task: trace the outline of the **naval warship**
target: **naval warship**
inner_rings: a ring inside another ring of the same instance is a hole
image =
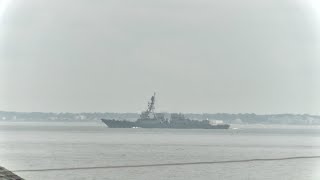
[[[171,113],[169,118],[166,118],[164,113],[155,113],[155,92],[148,103],[147,110],[143,111],[140,116],[136,121],[120,120],[110,119],[101,119],[103,123],[104,123],[110,128],[161,128],[184,129],[227,129],[231,126],[228,124],[216,124],[211,121],[207,120],[193,120],[186,118],[183,114],[179,113]]]

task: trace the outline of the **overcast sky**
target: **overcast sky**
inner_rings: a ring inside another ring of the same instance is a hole
[[[299,113],[320,114],[320,57],[319,53],[320,35],[320,5],[317,1],[269,0],[146,0],[53,0],[0,0],[0,110],[13,111],[78,112],[138,112],[144,109],[147,101],[154,91],[157,92],[157,111],[208,113],[224,112],[231,113],[257,113],[261,114],[280,113]]]

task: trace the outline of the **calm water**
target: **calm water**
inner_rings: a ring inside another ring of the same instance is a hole
[[[108,129],[100,122],[86,123],[54,123],[16,122],[12,123],[0,122],[0,165],[12,170],[26,169],[60,168],[98,166],[150,164],[230,160],[258,158],[271,158],[295,156],[303,156],[320,155],[320,128],[307,126],[232,126],[239,129],[221,130],[175,130],[153,129]],[[189,179],[212,180],[210,179],[244,180],[255,179],[320,180],[320,159],[301,159],[297,160],[216,164],[156,167],[125,168],[119,169],[100,169],[42,172],[22,172],[16,173],[28,180],[87,179],[128,179],[132,180],[149,179],[157,180],[172,179],[184,180]]]

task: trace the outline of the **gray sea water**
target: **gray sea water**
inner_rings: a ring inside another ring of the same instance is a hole
[[[228,130],[184,130],[162,129],[109,129],[99,122],[86,123],[20,122],[0,122],[0,165],[12,170],[83,167],[153,164],[213,161],[236,160],[258,158],[279,158],[283,157],[320,155],[320,127],[306,126],[294,126],[234,125]],[[96,169],[61,171],[25,172],[16,172],[27,180],[49,180],[72,179],[76,180],[101,179],[137,180],[143,179],[162,180],[166,179],[179,180],[191,179],[208,180],[216,179],[237,180],[246,180],[259,179],[268,180],[272,179],[297,180],[320,180],[320,159],[294,159],[285,161],[267,161],[232,163],[173,166],[125,168],[113,169]]]

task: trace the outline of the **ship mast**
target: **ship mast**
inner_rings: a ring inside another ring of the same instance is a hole
[[[148,108],[147,110],[150,114],[150,112],[154,112],[155,106],[155,92],[154,94],[151,98],[151,100],[148,104]]]
[[[154,119],[157,119],[154,111],[155,109],[155,97],[156,93],[154,91],[154,94],[151,98],[151,100],[149,108],[149,112],[153,112],[152,113],[154,117]]]
[[[151,98],[150,102],[148,102],[148,107],[146,111],[141,114],[142,116],[142,118],[150,118],[150,116],[151,112],[154,117],[154,119],[157,119],[154,111],[155,109],[155,97],[156,93],[154,93],[154,94]]]

